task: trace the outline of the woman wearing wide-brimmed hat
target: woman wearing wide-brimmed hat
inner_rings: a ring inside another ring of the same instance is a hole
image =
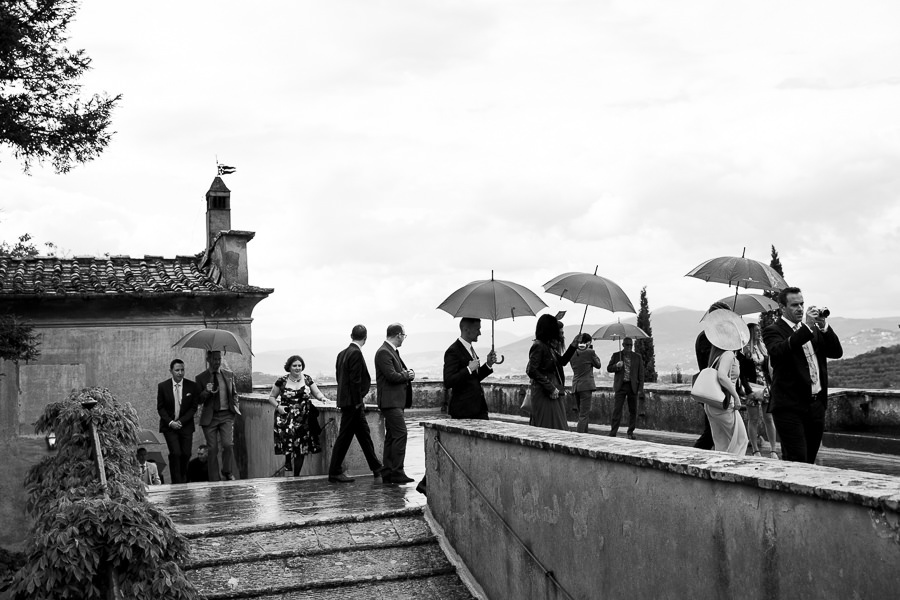
[[[704,403],[704,408],[710,423],[715,450],[742,456],[746,455],[747,445],[749,440],[743,420],[737,412],[741,407],[741,400],[736,386],[740,373],[740,368],[734,352],[743,347],[750,337],[748,327],[737,314],[729,310],[717,310],[704,317],[704,331],[712,347],[709,357],[708,366],[716,369],[719,383],[726,396],[725,408],[721,409]]]

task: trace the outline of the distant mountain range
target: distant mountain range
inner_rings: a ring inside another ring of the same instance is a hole
[[[693,346],[696,336],[702,329],[700,321],[705,312],[675,307],[665,307],[652,312],[651,319],[657,370],[661,378],[679,368],[686,373],[696,372]],[[828,320],[841,339],[845,359],[882,347],[900,344],[900,317],[861,319],[834,317]],[[253,362],[253,371],[282,375],[284,359],[294,352],[299,352],[307,362],[310,376],[327,379],[333,378],[335,357],[344,346],[336,347],[318,346],[296,350],[257,350]],[[405,362],[416,371],[419,378],[440,379],[442,374],[443,353],[454,339],[445,333],[435,334],[417,334],[416,347],[428,349],[403,354]],[[505,356],[504,362],[494,368],[496,378],[523,376],[532,340],[531,336],[517,339],[507,334],[498,334],[496,339],[497,353]],[[605,363],[618,347],[617,342],[595,340],[594,348]],[[381,341],[380,337],[378,342],[365,345],[364,354],[374,377],[373,356]],[[490,341],[489,332],[475,346],[483,357],[487,352]],[[567,340],[571,340],[578,332],[578,324],[565,327]],[[584,331],[592,333],[605,323],[585,325]],[[634,325],[636,318],[632,317],[623,321]],[[750,315],[748,322],[755,321],[757,315]]]

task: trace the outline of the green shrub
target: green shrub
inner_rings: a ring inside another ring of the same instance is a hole
[[[26,565],[16,572],[9,589],[14,600],[46,598],[106,599],[110,569],[114,574],[123,598],[154,600],[158,598],[191,599],[200,597],[178,566],[188,557],[188,541],[176,531],[170,518],[148,500],[135,456],[138,428],[137,414],[129,404],[121,405],[108,390],[94,387],[72,392],[66,400],[48,405],[35,425],[36,433],[56,432],[58,452],[30,469],[25,481],[28,498],[27,512],[34,522],[26,551]],[[94,457],[91,421],[96,426],[103,451],[107,481],[106,491],[100,482]],[[90,410],[82,407],[82,401],[97,400],[96,406]]]

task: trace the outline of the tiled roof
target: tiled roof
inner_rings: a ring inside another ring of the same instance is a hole
[[[135,258],[128,256],[63,258],[51,257],[13,258],[2,256],[0,260],[0,297],[7,295],[28,295],[45,296],[112,294],[212,293],[229,291],[207,273],[198,268],[198,258],[191,256],[179,256],[173,259],[154,256]]]

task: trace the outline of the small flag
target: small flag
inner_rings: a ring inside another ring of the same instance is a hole
[[[217,164],[218,174],[220,176],[234,173],[237,170],[234,167],[221,164]]]

